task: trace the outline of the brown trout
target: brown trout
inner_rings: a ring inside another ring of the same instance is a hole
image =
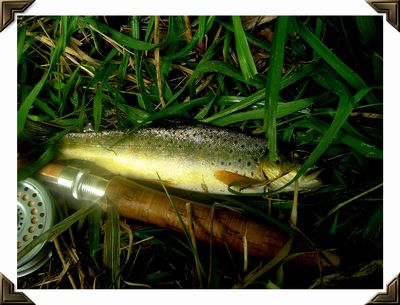
[[[300,166],[281,160],[274,162],[268,162],[266,143],[265,139],[251,136],[230,130],[198,124],[169,127],[154,127],[139,129],[131,132],[111,131],[83,133],[71,133],[65,136],[59,143],[59,154],[58,159],[74,159],[90,161],[103,168],[115,174],[139,180],[159,182],[161,180],[168,186],[185,190],[217,194],[232,194],[230,188],[237,192],[248,193],[258,193],[277,190],[281,192],[293,191],[294,187],[293,183],[280,190],[279,189],[292,180]],[[316,172],[304,175],[298,179],[298,191],[309,191],[318,187],[320,183]]]

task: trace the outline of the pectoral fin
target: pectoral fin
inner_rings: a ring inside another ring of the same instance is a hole
[[[236,173],[229,171],[223,170],[219,170],[214,173],[215,178],[220,181],[227,185],[232,185],[240,189],[246,188],[254,186],[259,186],[261,181],[253,179],[243,175],[240,175]]]

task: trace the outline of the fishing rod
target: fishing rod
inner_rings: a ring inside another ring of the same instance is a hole
[[[218,245],[224,245],[237,252],[266,259],[272,259],[284,246],[289,239],[287,234],[275,227],[252,219],[243,214],[224,208],[210,205],[170,195],[166,192],[156,190],[120,176],[115,176],[109,179],[95,175],[86,170],[54,163],[50,163],[38,171],[37,179],[59,193],[70,194],[75,200],[98,201],[105,207],[108,201],[112,202],[121,216],[138,221],[173,230],[181,233],[186,232],[182,225],[187,228],[191,228],[196,240],[207,242]],[[316,251],[310,251],[309,247],[299,241],[295,247],[299,252],[305,251],[293,260],[308,267],[329,266],[339,266],[340,257],[331,252],[325,251],[321,255]]]

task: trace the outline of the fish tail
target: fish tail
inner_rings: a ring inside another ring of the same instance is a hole
[[[25,124],[24,129],[18,137],[17,144],[18,156],[17,160],[18,164],[18,170],[29,165],[42,157],[45,152],[48,151],[50,146],[54,146],[52,145],[55,144],[57,136],[62,134],[62,128],[57,126],[42,122],[27,120]]]
[[[51,138],[53,135],[62,130],[60,129],[62,128],[46,123],[37,121],[27,120],[25,124],[23,132],[20,138],[24,141],[40,144]]]

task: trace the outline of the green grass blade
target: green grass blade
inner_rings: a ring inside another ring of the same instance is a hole
[[[321,18],[317,18],[316,22],[315,31],[315,36],[319,39],[321,39],[323,33],[322,32],[324,25],[324,23],[322,19]],[[313,48],[313,58],[316,59],[318,58],[318,54]]]
[[[368,225],[363,233],[363,237],[365,240],[373,238],[374,239],[379,238],[379,236],[383,226],[383,207],[381,206],[375,209],[370,216],[368,221]]]
[[[114,95],[116,100],[119,95],[119,91],[113,87],[109,86],[108,80],[110,75],[120,67],[111,63],[112,59],[118,54],[118,50],[113,48],[109,53],[100,66],[93,77],[90,80],[88,85],[85,90],[85,95],[88,94],[88,89],[94,85],[95,89],[95,95],[93,99],[93,115],[94,127],[97,132],[100,126],[101,120],[102,115],[103,103],[106,97],[102,91],[103,90],[103,86],[110,90]],[[86,99],[82,99],[82,110],[83,112],[86,106],[84,100]]]
[[[117,106],[121,99],[118,97],[120,97],[120,93],[122,90],[121,88],[123,83],[125,80],[129,64],[130,54],[129,52],[124,52],[122,57],[121,64],[119,69],[117,86],[116,87],[114,97],[114,104],[116,109],[118,107]],[[117,119],[118,123],[120,120],[119,116],[119,112],[116,112]]]
[[[17,61],[19,64],[22,55],[24,51],[25,42],[26,36],[26,26],[23,26],[18,28],[17,45]]]
[[[63,90],[63,94],[60,102],[60,106],[59,110],[61,115],[62,115],[67,103],[68,98],[70,94],[70,92],[73,86],[77,84],[78,82],[76,79],[80,70],[80,69],[78,66],[71,75]]]
[[[227,62],[228,60],[230,50],[231,46],[231,34],[228,32],[225,36],[223,47],[222,53],[223,55],[223,62]]]
[[[89,87],[98,82],[102,83],[103,84],[107,83],[109,75],[110,75],[114,72],[110,68],[110,66],[113,66],[111,62],[116,55],[117,57],[117,55],[119,51],[118,50],[114,48],[108,54],[103,60],[100,66],[97,70],[94,76],[90,79],[88,88]],[[119,67],[114,66],[114,70],[117,70]]]
[[[318,144],[309,157],[302,166],[299,170],[297,174],[294,179],[296,179],[305,173],[307,169],[311,167],[322,155],[330,145],[336,137],[339,131],[343,125],[347,120],[352,111],[355,106],[354,98],[346,87],[341,81],[337,80],[328,75],[331,73],[327,70],[325,74],[321,74],[315,77],[316,81],[322,86],[324,86],[328,89],[339,96],[339,104],[336,113],[332,122],[328,129],[324,133]]]
[[[27,117],[29,112],[37,97],[47,81],[48,78],[58,62],[65,49],[67,42],[75,29],[76,22],[77,22],[76,18],[62,18],[62,24],[60,24],[61,34],[55,46],[52,50],[50,58],[50,64],[48,68],[40,80],[35,86],[26,98],[22,103],[18,111],[17,116],[17,134],[20,135],[23,130],[25,123]]]
[[[144,122],[148,119],[150,115],[146,112],[138,108],[134,107],[124,104],[119,103],[117,107],[121,111],[126,114],[126,115],[130,122],[134,124],[136,126],[143,123]]]
[[[27,38],[27,26],[23,23],[22,22],[23,25],[18,26],[17,43],[17,60],[18,64],[21,64],[21,58],[28,49],[31,48],[32,44],[36,41],[36,36],[33,32],[33,35]]]
[[[167,35],[164,40],[166,45],[168,45],[171,51],[175,51],[175,47],[176,48],[179,41],[184,34],[185,30],[185,24],[183,18],[183,16],[170,16],[168,19],[168,30]]]
[[[235,199],[235,197],[226,197],[228,196],[224,197],[224,201],[230,205],[239,207],[257,216],[262,221],[272,225],[277,228],[287,233],[292,236],[297,236],[297,233],[289,224],[282,221],[272,216],[260,211],[257,207],[252,207],[254,206],[247,205],[239,200]]]
[[[203,119],[202,122],[207,123],[211,122],[228,115],[250,106],[261,100],[265,97],[265,89],[262,89],[251,95],[242,100],[240,103],[237,103],[228,108],[225,109],[208,118]]]
[[[135,72],[138,85],[140,94],[139,103],[144,110],[148,112],[153,113],[154,111],[153,107],[150,101],[145,85],[144,81],[142,68],[143,56],[143,52],[136,49],[134,50],[135,68]],[[140,24],[139,17],[136,16],[131,18],[132,37],[136,39],[140,39]]]
[[[357,104],[359,102],[373,90],[376,89],[383,89],[380,87],[366,87],[361,89],[355,94],[354,99]]]
[[[339,215],[339,213],[340,215],[339,210],[335,215],[333,222],[330,229],[329,228],[329,233],[333,235],[336,234],[338,225]]]
[[[49,105],[41,100],[37,98],[35,102],[35,105],[42,111],[46,114],[50,116],[51,118],[56,119],[57,117],[57,115]],[[27,116],[30,117],[30,115]]]
[[[210,61],[198,67],[195,77],[197,77],[205,73],[209,72],[220,73],[224,75],[228,76],[243,83],[247,85],[253,86],[257,88],[261,88],[266,82],[260,77],[256,77],[250,80],[245,78],[240,71],[228,63],[224,63],[219,61]]]
[[[298,27],[299,33],[302,37],[313,49],[317,53],[340,75],[349,83],[352,87],[360,89],[366,86],[364,82],[360,77],[338,58],[323,42],[308,29],[306,27],[302,22],[298,22]]]
[[[245,32],[246,37],[247,41],[253,45],[265,50],[268,52],[272,51],[271,50],[271,45],[269,42],[254,36],[248,32]],[[222,19],[218,18],[215,20],[220,24],[224,26],[225,28],[231,32],[235,32],[234,31],[233,25]]]
[[[164,108],[161,110],[148,117],[145,123],[153,121],[159,119],[168,117],[181,115],[187,111],[195,107],[196,107],[210,103],[211,101],[215,99],[215,96],[211,95],[209,96],[200,98],[189,101]]]
[[[292,247],[293,242],[293,238],[291,238],[284,246],[276,255],[276,256],[272,259],[265,265],[261,268],[257,268],[255,269],[244,277],[243,281],[238,285],[234,286],[234,288],[244,288],[252,284],[253,283],[260,277],[277,265],[285,259],[289,254]]]
[[[209,112],[215,101],[214,97],[210,102],[201,109],[194,117],[195,120],[201,121],[207,114]]]
[[[358,27],[359,32],[361,36],[361,40],[367,45],[374,45],[377,43],[377,39],[379,36],[377,28],[375,22],[375,18],[371,18],[371,16],[355,16],[356,23]]]
[[[232,16],[232,20],[233,24],[235,41],[237,55],[240,67],[245,79],[248,80],[252,79],[257,73],[256,65],[255,65],[253,57],[249,47],[245,33],[239,16]]]
[[[120,89],[122,84],[125,79],[127,72],[127,68],[128,70],[130,56],[129,52],[124,52],[122,58],[119,70],[118,77],[118,85],[117,87],[119,91]]]
[[[138,50],[145,51],[152,50],[160,45],[153,44],[139,40],[124,34],[113,29],[109,26],[100,22],[99,22],[92,17],[82,17],[80,20],[89,25],[89,27],[93,29],[102,34],[110,35],[109,36],[124,47],[130,50]]]
[[[102,210],[100,206],[96,205],[93,212],[88,215],[88,232],[89,252],[90,256],[95,260],[96,254],[97,253],[101,250],[100,239],[100,232],[102,220]],[[96,264],[97,266],[97,261]]]
[[[25,123],[27,117],[30,110],[36,99],[36,98],[42,89],[46,82],[50,74],[48,69],[41,79],[35,86],[33,89],[22,103],[18,111],[17,116],[17,134],[19,135],[22,133]]]
[[[180,50],[178,51],[174,54],[167,55],[164,59],[165,60],[173,60],[182,58],[188,56],[198,42],[202,40],[205,34],[206,28],[206,16],[200,16],[199,19],[199,26],[197,31],[190,42],[184,47]]]
[[[191,235],[188,228],[185,223],[181,215],[174,202],[169,194],[169,193],[162,181],[160,176],[157,173],[160,183],[171,205],[175,212],[180,224],[184,234],[187,240],[190,247],[190,249],[193,254],[196,264],[199,268],[202,275],[204,275],[204,269],[200,261],[196,247],[192,240]],[[189,220],[189,215],[188,218]]]
[[[104,97],[104,95],[102,92],[102,88],[99,84],[97,87],[96,85],[96,92],[94,97],[93,108],[93,115],[94,125],[94,129],[97,133],[99,131],[102,115],[102,105]]]
[[[209,123],[241,110],[251,106],[265,98],[266,89],[262,89],[246,97],[239,102],[225,109],[220,111],[214,115],[210,117],[203,119],[202,122]],[[319,71],[317,63],[312,63],[299,69],[293,69],[286,74],[281,80],[280,87],[281,90],[289,86],[306,77],[308,77],[318,72]],[[262,87],[266,84],[264,81],[261,81],[256,85]]]
[[[365,196],[367,194],[383,187],[383,182],[379,184],[374,186],[371,188],[343,202],[342,202],[329,211],[323,218],[318,221],[315,225],[318,226],[328,218],[335,213],[350,203],[354,201],[355,201],[361,197]]]
[[[383,151],[374,145],[370,143],[359,137],[353,136],[346,132],[342,130],[338,132],[336,139],[348,146],[355,152],[359,153],[364,156],[368,158],[383,159]],[[318,131],[323,135],[329,127],[329,125],[323,121],[318,119],[314,117],[309,119],[309,121],[301,121],[294,124],[297,127],[301,126],[311,128]]]
[[[266,102],[265,103],[265,109],[264,128],[268,143],[269,155],[269,160],[274,161],[277,157],[277,147],[276,142],[277,138],[276,123],[276,115],[279,97],[283,67],[283,61],[285,53],[285,45],[289,20],[288,16],[281,16],[283,17],[278,17],[275,30],[272,46],[272,53],[267,77],[267,81],[265,95]]]
[[[150,16],[148,21],[146,30],[145,35],[145,41],[149,41],[151,38],[152,33],[153,33],[155,21],[155,17],[154,16]]]
[[[224,126],[244,121],[251,120],[260,120],[265,118],[265,110],[262,108],[258,109],[240,112],[230,114],[215,120],[211,121],[213,125],[220,126]],[[276,114],[276,118],[280,118],[285,116],[296,112],[312,105],[320,96],[315,97],[307,98],[290,102],[282,103],[278,103]]]
[[[188,80],[182,88],[170,98],[169,97],[167,105],[173,102],[189,87],[195,82],[197,78],[208,71],[213,71],[208,66],[210,62],[210,60],[215,53],[216,52],[216,48],[222,39],[223,38],[220,38],[215,41],[212,44],[208,49],[196,67],[192,74]],[[239,76],[240,78],[240,74],[239,72]]]
[[[323,59],[353,88],[357,90],[367,87],[367,86],[363,79],[354,71],[350,68],[335,54],[316,36],[302,23],[298,21],[298,31],[301,36],[313,49]],[[370,102],[376,103],[377,101],[375,97],[372,94],[367,96],[370,97]]]
[[[169,193],[162,181],[161,177],[157,174],[161,185],[170,203],[176,214],[185,236],[190,245],[191,245],[191,240],[189,232],[178,209],[177,208]]]
[[[117,210],[113,203],[108,200],[107,209],[107,219],[105,224],[104,243],[104,265],[108,273],[109,281],[109,288],[120,288],[120,234],[119,215]]]

